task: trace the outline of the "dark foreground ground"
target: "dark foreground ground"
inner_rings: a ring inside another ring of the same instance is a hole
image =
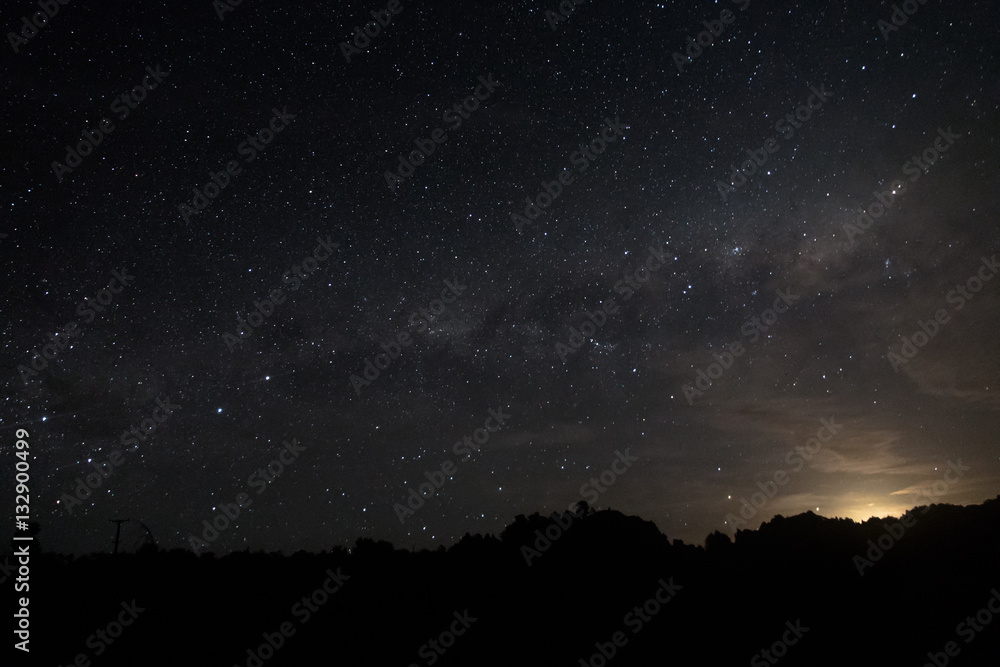
[[[241,553],[218,557],[181,551],[73,558],[50,554],[32,558],[30,659],[16,651],[14,664],[63,665],[444,665],[670,665],[695,661],[708,665],[1000,665],[1000,506],[1000,497],[979,506],[918,508],[903,519],[872,520],[864,524],[805,515],[775,519],[757,531],[739,531],[734,542],[717,533],[702,548],[669,541],[651,523],[612,511],[583,514],[558,532],[549,517],[520,517],[498,537],[468,536],[449,550],[411,553],[382,542],[360,541],[354,549],[289,556]],[[546,550],[538,535],[547,529],[556,538]],[[15,573],[2,584],[12,599]],[[872,547],[882,539],[883,556]],[[540,547],[536,556],[521,548]]]

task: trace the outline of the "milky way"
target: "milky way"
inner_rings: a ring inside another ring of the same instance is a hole
[[[26,427],[32,443],[32,509],[47,548],[78,553],[107,550],[118,516],[143,522],[164,547],[189,547],[224,510],[239,515],[209,543],[212,550],[325,548],[369,536],[407,547],[449,544],[467,532],[497,533],[518,514],[558,511],[581,499],[653,520],[669,537],[700,543],[709,534],[805,511],[860,520],[932,502],[977,503],[1000,490],[998,443],[998,148],[997,7],[987,2],[919,4],[901,20],[890,3],[609,3],[338,4],[214,3],[65,5],[29,38],[8,38],[0,66],[5,83],[0,256],[5,280],[2,440]],[[3,25],[20,34],[25,5],[9,8]],[[3,457],[3,479],[13,479],[13,459]]]

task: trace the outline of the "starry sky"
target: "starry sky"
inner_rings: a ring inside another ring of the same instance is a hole
[[[32,509],[45,548],[75,553],[109,550],[114,517],[143,521],[164,548],[181,548],[241,492],[252,500],[210,546],[212,550],[317,550],[367,537],[420,548],[452,543],[466,533],[497,533],[518,514],[560,511],[580,499],[653,520],[666,535],[699,544],[781,470],[789,479],[747,523],[807,511],[862,520],[929,502],[978,503],[1000,492],[998,443],[1000,279],[991,280],[1000,246],[998,7],[991,2],[926,3],[893,25],[891,3],[832,0],[816,2],[564,3],[537,1],[448,3],[367,2],[224,5],[201,0],[181,3],[69,3],[22,44],[7,37],[0,56],[4,126],[0,143],[0,319],[3,329],[1,440],[9,454],[19,427],[30,432]],[[118,463],[91,496],[66,511],[68,494],[115,451]],[[411,491],[447,464],[452,475],[417,510],[400,513]],[[78,164],[66,153],[106,119],[114,126]],[[35,5],[22,1],[4,9],[4,31],[18,31]],[[68,340],[39,371],[29,372],[36,349]],[[10,454],[0,462],[12,513],[15,459]],[[935,332],[903,359],[903,339],[922,329]],[[154,415],[164,419],[140,439],[122,435]],[[401,170],[401,159],[431,142],[434,152]],[[280,288],[267,317],[246,317]],[[794,447],[816,450],[798,466]],[[959,459],[964,474],[940,483]],[[280,475],[265,473],[282,456]]]

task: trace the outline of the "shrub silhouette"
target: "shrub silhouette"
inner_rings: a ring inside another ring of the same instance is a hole
[[[914,510],[917,522],[860,577],[854,562],[898,517],[858,522],[806,514],[775,518],[754,531],[739,530],[733,539],[717,531],[706,538],[704,547],[671,541],[650,522],[614,511],[582,508],[568,529],[529,567],[520,551],[558,516],[518,515],[498,536],[465,534],[453,547],[414,552],[362,537],[353,548],[291,555],[239,552],[222,556],[150,549],[117,556],[36,554],[31,563],[32,662],[67,666],[82,652],[96,665],[154,664],[285,665],[319,664],[414,665],[497,665],[602,664],[590,659],[620,631],[627,641],[607,664],[646,665],[696,660],[711,665],[744,664],[781,637],[787,622],[799,621],[810,630],[781,660],[781,665],[923,665],[950,640],[962,648],[955,666],[995,664],[1000,651],[1000,617],[968,644],[956,635],[956,625],[981,610],[1000,583],[1000,501],[999,497],[974,507],[939,505]],[[123,602],[133,601],[146,610],[98,658],[87,644],[88,637],[115,619]],[[638,632],[624,623],[628,614],[654,597],[662,580],[683,586]],[[293,611],[338,571],[350,578],[304,621]],[[427,648],[465,611],[477,620],[440,655]],[[286,621],[296,632],[259,664],[250,655]]]

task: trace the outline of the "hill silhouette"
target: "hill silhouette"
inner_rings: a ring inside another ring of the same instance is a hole
[[[808,514],[776,518],[753,530],[739,530],[733,538],[714,532],[701,547],[670,540],[650,522],[612,510],[594,511],[584,505],[574,514],[518,516],[499,536],[467,535],[450,548],[409,552],[382,541],[360,539],[353,548],[290,555],[238,552],[221,557],[181,550],[75,557],[46,553],[34,557],[31,583],[32,663],[42,665],[402,665],[664,665],[696,660],[708,665],[935,665],[997,665],[1000,654],[1000,613],[1000,572],[1000,497],[975,506],[936,505],[914,509],[903,516],[857,522]]]

